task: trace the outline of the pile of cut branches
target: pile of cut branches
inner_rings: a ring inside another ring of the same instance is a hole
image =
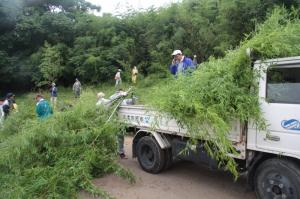
[[[106,192],[97,188],[90,182],[92,178],[102,176],[108,173],[113,173],[126,178],[133,183],[134,179],[131,173],[119,165],[116,158],[117,154],[116,135],[124,130],[124,125],[120,124],[115,118],[108,122],[109,111],[95,108],[94,95],[93,93],[86,93],[73,107],[63,112],[57,112],[52,116],[44,120],[37,119],[33,112],[34,105],[27,108],[21,104],[18,113],[13,113],[5,122],[4,127],[0,132],[0,192],[1,198],[77,198],[78,190],[85,190],[96,195],[100,195],[105,198],[110,198]]]
[[[170,79],[168,83],[155,88],[155,94],[152,95],[151,99],[157,99],[149,102],[155,107],[163,112],[167,112],[181,124],[185,126],[194,139],[190,140],[193,145],[199,140],[207,140],[204,144],[211,157],[218,161],[219,165],[229,170],[236,176],[238,176],[235,161],[227,154],[236,152],[232,144],[228,138],[228,133],[231,128],[232,121],[240,121],[243,123],[251,119],[256,123],[259,129],[264,129],[266,125],[262,117],[259,106],[257,78],[259,73],[251,67],[251,59],[246,54],[246,49],[251,48],[255,55],[261,59],[275,58],[300,55],[300,20],[296,14],[297,10],[293,13],[289,13],[283,8],[277,8],[271,13],[266,21],[262,24],[257,26],[256,31],[247,36],[235,50],[228,51],[225,57],[221,59],[210,58],[210,60],[198,66],[199,67],[191,76],[181,76],[176,79]]]

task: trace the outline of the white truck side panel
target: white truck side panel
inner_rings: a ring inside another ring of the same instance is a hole
[[[174,119],[170,119],[167,117],[162,117],[162,115],[157,112],[150,109],[144,106],[140,105],[131,105],[127,106],[120,106],[119,113],[118,111],[119,118],[126,122],[131,126],[133,126],[144,129],[149,129],[155,131],[165,132],[165,133],[178,135],[182,136],[186,136],[186,130],[182,128],[178,125]]]
[[[177,123],[175,119],[172,119],[165,114],[164,115],[150,109],[144,106],[138,105],[133,105],[129,106],[121,106],[118,113],[120,118],[125,121],[129,124],[141,128],[146,128],[154,130],[161,132],[189,137],[189,136],[185,128],[180,127]],[[233,122],[232,125],[232,129],[228,136],[231,141],[236,142],[242,142],[241,131],[242,131],[241,126],[239,122]]]

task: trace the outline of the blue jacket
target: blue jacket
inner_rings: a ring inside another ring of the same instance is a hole
[[[184,74],[186,70],[187,72],[187,69],[191,69],[191,70],[195,69],[195,67],[192,60],[189,58],[184,56],[184,58],[182,62],[183,62],[183,70]],[[176,75],[177,75],[178,71],[177,72],[178,68],[178,63],[174,64],[171,64],[169,68],[171,73],[171,74]]]
[[[53,111],[51,107],[47,101],[43,99],[41,99],[36,105],[36,111],[38,118],[44,119],[42,118],[47,118],[54,113],[53,112]]]

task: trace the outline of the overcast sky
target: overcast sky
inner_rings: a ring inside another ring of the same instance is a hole
[[[133,8],[137,10],[145,9],[151,7],[151,6],[158,7],[165,6],[171,3],[174,3],[182,1],[180,0],[86,0],[96,5],[100,5],[101,6],[101,10],[100,14],[105,13],[113,13],[111,14],[125,13],[128,9],[129,8]]]

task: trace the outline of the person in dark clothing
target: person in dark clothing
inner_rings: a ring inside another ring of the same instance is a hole
[[[0,126],[1,128],[4,118],[4,113],[2,108],[4,101],[5,100],[0,99]]]
[[[2,105],[2,109],[4,113],[4,117],[6,118],[8,116],[11,111],[12,110],[16,108],[14,108],[15,100],[15,95],[12,93],[8,93],[6,96],[6,98]]]

